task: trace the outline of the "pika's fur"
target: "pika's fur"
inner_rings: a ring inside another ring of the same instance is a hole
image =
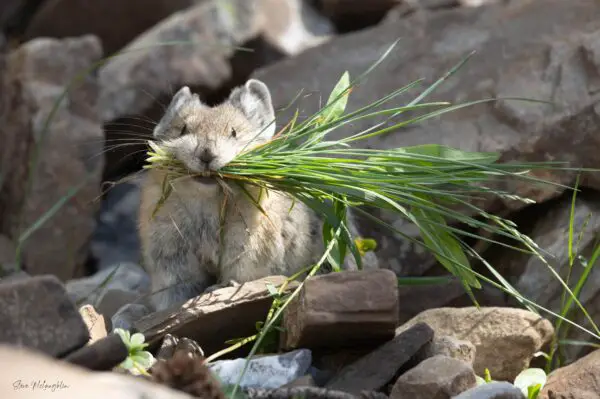
[[[149,170],[142,187],[139,228],[145,267],[151,277],[153,294],[153,303],[158,310],[173,306],[200,294],[211,286],[227,285],[231,281],[242,283],[271,275],[291,275],[317,261],[323,255],[322,221],[304,204],[282,193],[271,191],[261,196],[260,203],[268,219],[236,185],[229,184],[231,191],[224,190],[214,179],[207,177],[188,177],[175,180],[171,194],[153,219],[152,213],[162,193],[163,171]],[[274,111],[269,90],[261,81],[251,79],[244,85],[234,89],[227,100],[214,107],[207,106],[187,87],[183,87],[174,95],[163,117],[154,129],[154,138],[167,148],[193,172],[200,173],[217,170],[226,165],[242,150],[268,141],[275,134]],[[378,267],[375,255],[371,253],[363,261],[365,267]],[[349,255],[343,268],[356,269],[354,258]],[[259,189],[247,185],[248,192],[255,198],[259,198]],[[357,231],[349,215],[349,230],[356,237]]]

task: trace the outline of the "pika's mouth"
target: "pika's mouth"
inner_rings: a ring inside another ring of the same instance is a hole
[[[212,185],[217,183],[217,181],[216,176],[211,174],[211,172],[207,171],[205,171],[200,174],[193,176],[194,181],[207,185]]]

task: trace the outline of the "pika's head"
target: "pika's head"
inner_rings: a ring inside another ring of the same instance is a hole
[[[197,94],[192,94],[187,86],[180,89],[173,97],[164,115],[154,129],[153,135],[164,146],[170,150],[176,158],[182,162],[193,172],[205,174],[218,170],[226,165],[242,151],[268,141],[275,133],[274,111],[269,90],[263,82],[251,79],[244,85],[234,89],[227,100],[216,106],[210,107],[202,103]]]

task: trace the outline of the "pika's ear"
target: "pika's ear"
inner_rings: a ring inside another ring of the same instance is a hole
[[[249,79],[245,85],[235,88],[230,95],[229,102],[234,106],[243,112],[244,115],[258,128],[262,130],[260,136],[264,138],[271,138],[275,133],[275,121],[274,123],[275,114],[269,90],[267,86],[261,81],[254,79]]]
[[[201,107],[202,105],[197,94],[192,94],[192,93],[188,86],[184,86],[174,95],[162,118],[153,130],[153,137],[161,139],[168,139],[178,137],[181,133],[185,124],[185,117],[191,108],[191,106]]]

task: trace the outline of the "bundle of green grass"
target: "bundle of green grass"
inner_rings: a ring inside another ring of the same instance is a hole
[[[349,250],[360,264],[361,244],[345,229],[345,213],[348,208],[380,223],[396,233],[413,240],[363,208],[371,207],[392,211],[419,227],[422,240],[416,241],[434,254],[440,263],[461,280],[469,292],[471,288],[480,288],[480,283],[471,270],[468,254],[482,260],[460,237],[475,237],[459,226],[469,226],[491,233],[479,238],[488,240],[495,234],[513,239],[516,245],[501,244],[537,252],[534,242],[519,232],[511,222],[490,214],[472,205],[472,199],[481,195],[495,195],[521,199],[516,196],[486,187],[491,179],[507,176],[536,180],[527,176],[527,169],[549,166],[542,164],[499,164],[497,153],[473,153],[434,144],[381,150],[359,148],[360,141],[379,135],[388,134],[400,128],[474,103],[454,105],[444,102],[420,103],[422,99],[451,74],[446,75],[405,106],[384,108],[385,103],[421,83],[414,82],[354,112],[344,113],[353,84],[346,71],[334,88],[326,105],[302,123],[296,123],[298,114],[268,143],[246,150],[218,172],[216,178],[238,183],[255,185],[265,189],[284,192],[305,203],[324,218],[326,247],[334,241],[328,259],[335,269]],[[146,168],[158,168],[168,171],[164,198],[168,195],[171,180],[190,175],[186,167],[157,143],[151,142]],[[368,129],[339,140],[327,141],[328,134],[355,121],[388,115],[386,123],[377,123]],[[424,111],[421,115],[398,122],[397,117],[408,112]],[[460,206],[472,210],[467,214],[457,211]]]

